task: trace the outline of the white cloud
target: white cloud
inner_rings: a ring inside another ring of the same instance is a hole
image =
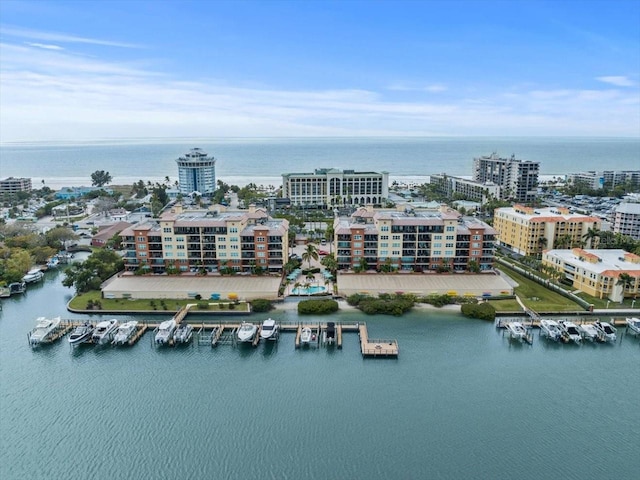
[[[26,46],[27,45],[31,47],[39,48],[49,50],[64,50],[63,48],[57,45],[50,44],[46,44],[31,42],[26,42]]]
[[[418,92],[422,91],[432,93],[437,93],[447,91],[448,87],[442,84],[416,85],[410,85],[402,83],[396,83],[387,87],[388,90],[395,91]]]
[[[40,31],[9,26],[2,26],[0,29],[0,35],[4,37],[10,37],[25,38],[33,40],[39,40],[63,43],[77,43],[126,48],[143,48],[139,45],[122,42],[90,38],[58,33]]]
[[[636,85],[632,80],[625,76],[604,76],[600,77],[597,77],[596,80],[609,84],[616,86],[623,87],[632,87]]]

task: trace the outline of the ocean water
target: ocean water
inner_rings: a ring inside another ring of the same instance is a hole
[[[397,338],[400,348],[399,359],[361,359],[356,334],[345,334],[343,349],[295,349],[293,334],[283,334],[279,343],[249,348],[220,347],[153,348],[149,333],[130,349],[81,347],[71,352],[66,340],[32,351],[25,337],[39,315],[87,318],[66,312],[65,305],[72,292],[62,286],[60,272],[48,272],[44,283],[31,287],[25,296],[3,300],[0,316],[0,477],[4,480],[45,479],[176,479],[197,478],[246,479],[601,479],[636,480],[640,469],[640,380],[640,340],[625,335],[616,345],[554,345],[536,337],[532,346],[511,344],[492,324],[466,319],[455,313],[424,310],[400,317],[368,316],[346,311],[332,320],[367,321],[370,337]],[[280,310],[271,315],[278,320],[297,321],[295,310]]]
[[[141,179],[161,182],[167,175],[173,183],[177,178],[176,159],[194,147],[200,147],[217,159],[217,177],[230,184],[244,185],[250,181],[265,185],[281,186],[283,173],[312,171],[316,168],[331,167],[364,171],[387,171],[394,180],[424,183],[430,174],[446,172],[451,175],[472,176],[474,157],[498,152],[501,156],[541,162],[541,173],[547,175],[563,175],[574,172],[603,169],[638,169],[640,164],[640,138],[513,138],[464,137],[460,138],[409,138],[315,138],[137,139],[115,142],[111,141],[45,144],[41,143],[7,144],[0,145],[0,177],[31,177],[36,187],[43,181],[51,188],[90,184],[90,174],[96,170],[108,170],[117,184],[130,184]]]

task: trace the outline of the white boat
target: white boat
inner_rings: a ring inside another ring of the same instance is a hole
[[[60,262],[57,256],[53,256],[47,263],[47,268],[52,269],[56,268],[58,267]]]
[[[239,342],[251,342],[254,338],[257,331],[257,326],[251,323],[246,322],[242,322],[242,323],[237,333],[237,338]]]
[[[277,340],[279,333],[279,327],[273,319],[269,318],[263,321],[260,333],[260,338],[267,340]]]
[[[540,322],[540,326],[541,334],[545,336],[549,340],[557,341],[561,339],[562,332],[558,323],[554,320],[542,319]]]
[[[527,336],[527,330],[521,322],[507,322],[505,326],[508,332],[510,338],[515,340],[524,341]]]
[[[68,340],[71,345],[75,345],[87,342],[91,339],[94,330],[94,326],[89,322],[85,322],[84,324],[77,326],[69,336]]]
[[[596,341],[600,341],[600,335],[598,331],[593,324],[586,323],[579,326],[582,332],[583,338],[593,342]]]
[[[171,340],[177,325],[175,319],[171,319],[163,322],[159,325],[158,330],[155,336],[155,344],[167,344]]]
[[[640,318],[630,317],[632,318],[626,318],[626,323],[628,328],[635,334],[640,334]]]
[[[312,329],[308,327],[304,327],[301,332],[300,340],[301,344],[310,344],[313,338],[313,334]]]
[[[617,339],[617,329],[610,324],[606,322],[596,321],[593,326],[603,335],[605,342],[615,342]]]
[[[582,340],[582,336],[580,328],[574,323],[570,321],[560,321],[559,324],[562,331],[562,336],[565,342],[573,342],[577,344],[580,344]]]
[[[35,328],[31,332],[29,336],[29,341],[32,346],[47,342],[50,337],[56,330],[59,327],[61,320],[60,316],[52,319],[48,319],[44,317],[38,317]]]
[[[44,274],[40,268],[34,268],[30,270],[24,276],[22,280],[26,283],[32,283],[40,281],[44,276]]]
[[[137,330],[138,321],[129,321],[119,326],[114,336],[112,343],[116,345],[123,345],[129,342]]]
[[[193,335],[193,326],[187,323],[183,322],[178,327],[175,332],[174,337],[174,341],[179,344],[188,343],[191,339]]]
[[[118,327],[119,323],[115,318],[110,320],[106,320],[98,323],[95,328],[91,338],[94,344],[105,344],[109,342],[112,338],[114,334]]]

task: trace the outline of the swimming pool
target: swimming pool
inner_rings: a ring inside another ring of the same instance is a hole
[[[321,293],[326,293],[328,289],[324,286],[311,286],[307,288],[300,287],[294,288],[291,292],[292,295],[311,295]]]

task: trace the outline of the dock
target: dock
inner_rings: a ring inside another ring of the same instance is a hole
[[[364,323],[358,325],[358,331],[360,342],[361,353],[363,357],[397,357],[399,352],[398,344],[397,340],[379,339],[369,339],[366,324]]]

